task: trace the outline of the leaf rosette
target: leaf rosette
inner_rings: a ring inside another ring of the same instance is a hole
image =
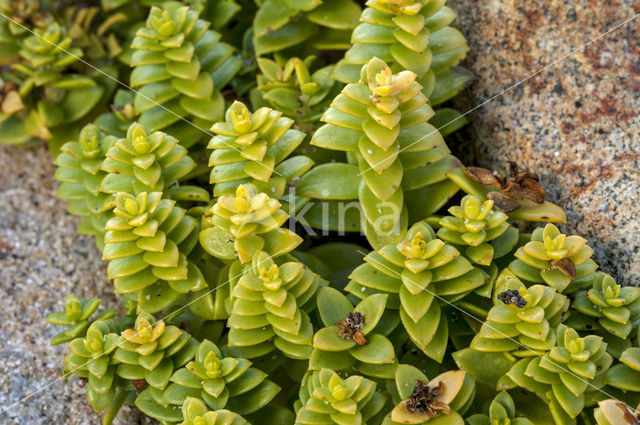
[[[175,201],[162,198],[162,192],[141,192],[136,196],[121,192],[116,195],[116,206],[113,211],[115,215],[106,223],[105,244],[102,258],[110,261],[107,270],[109,278],[113,279],[116,293],[137,293],[141,311],[154,312],[167,308],[177,300],[180,295],[206,288],[206,282],[198,266],[187,258],[198,242],[199,227],[196,219],[186,214],[185,210],[175,205]]]
[[[277,349],[286,356],[296,359],[308,359],[312,349],[313,327],[308,312],[314,308],[315,295],[318,287],[325,284],[321,278],[297,261],[286,262],[279,265],[265,252],[259,252],[253,256],[252,267],[246,269],[240,278],[232,284],[231,295],[231,310],[228,322],[230,329],[228,339],[230,346],[249,358],[257,357]]]
[[[290,230],[279,227],[286,222],[289,216],[281,207],[281,203],[277,200],[262,192],[255,186],[251,184],[239,185],[234,194],[226,194],[219,197],[215,205],[210,208],[203,218],[203,229],[200,235],[200,242],[204,249],[215,257],[224,260],[233,260],[237,258],[242,264],[249,263],[257,252],[264,251],[275,257],[283,255],[291,251],[301,243],[302,239]]]
[[[465,256],[475,263],[484,266],[489,266],[494,259],[508,254],[515,245],[518,239],[518,231],[507,223],[508,216],[502,212],[492,209],[494,202],[490,200],[483,201],[472,195],[466,195],[459,206],[453,206],[448,210],[451,215],[443,217],[439,222],[441,228],[437,231],[437,236],[444,241],[457,246],[464,247]]]
[[[377,415],[385,405],[386,399],[382,393],[376,391],[376,383],[361,376],[355,375],[343,379],[334,371],[330,369],[322,369],[314,371],[310,371],[304,376],[299,393],[299,400],[295,402],[296,414],[295,425],[309,425],[321,423],[326,424],[354,425],[366,423]]]
[[[207,128],[223,117],[225,104],[220,91],[242,67],[241,59],[235,55],[235,49],[230,45],[220,41],[222,35],[209,29],[210,23],[199,18],[199,11],[180,2],[165,2],[158,6],[152,6],[144,27],[137,30],[131,45],[134,51],[131,57],[131,86],[138,91],[134,103],[135,112],[139,115],[139,122],[151,131],[166,129],[168,133],[178,135],[184,146],[190,146],[202,140],[203,132],[194,131],[194,127]]]
[[[534,283],[545,283],[560,292],[573,292],[577,289],[581,289],[589,286],[593,277],[591,273],[597,269],[597,264],[590,258],[594,252],[586,243],[586,239],[576,235],[567,236],[561,233],[555,225],[549,223],[543,228],[537,228],[532,234],[530,242],[519,248],[514,254],[516,258],[508,267],[518,278],[524,281]]]
[[[322,190],[300,190],[300,195],[330,201],[358,198],[361,209],[361,228],[374,248],[401,241],[409,223],[408,206],[417,213],[414,222],[423,219],[441,207],[432,202],[433,198],[447,200],[460,189],[454,184],[447,181],[447,172],[459,166],[459,161],[453,157],[438,130],[427,122],[434,113],[421,91],[422,86],[415,81],[416,74],[408,70],[394,74],[384,61],[375,57],[362,67],[360,82],[348,84],[334,100],[321,119],[326,123],[313,134],[311,145],[346,152],[350,163],[347,180],[353,187],[332,191],[330,182],[317,180],[345,174],[345,164],[322,164],[325,169],[338,169],[334,172],[311,174],[300,182],[301,187],[326,188],[326,193]],[[432,191],[425,200],[424,190]]]
[[[593,287],[585,291],[578,292],[571,307],[586,316],[595,318],[600,327],[610,334],[622,339],[626,339],[634,327],[633,323],[640,317],[640,304],[638,300],[640,296],[640,288],[628,286],[624,287],[616,283],[613,277],[603,272],[596,272],[593,281]]]
[[[461,370],[448,371],[440,374],[430,381],[423,372],[413,366],[403,364],[398,366],[391,389],[395,406],[384,418],[382,425],[410,424],[429,424],[456,425],[464,423],[461,415],[466,411],[472,401],[475,394],[475,384],[473,378]]]
[[[495,289],[494,304],[480,330],[471,342],[470,347],[475,350],[486,352],[507,352],[520,357],[539,356],[551,350],[556,345],[556,337],[555,330],[569,306],[569,301],[567,297],[557,292],[552,288],[545,285],[534,285],[527,287],[506,269],[496,280]]]
[[[452,246],[437,238],[432,228],[424,222],[418,222],[407,233],[404,240],[395,245],[386,245],[379,249],[368,254],[365,258],[365,263],[357,267],[350,276],[351,280],[345,289],[355,296],[362,299],[373,293],[388,295],[387,307],[392,315],[398,317],[413,342],[429,356],[440,361],[444,355],[448,337],[448,324],[440,305],[446,301],[450,302],[458,300],[482,286],[486,280],[485,275],[477,269]]]
[[[456,13],[445,5],[444,1],[436,2],[425,0],[374,0],[369,2],[360,17],[360,23],[353,31],[351,40],[352,44],[342,61],[337,64],[334,75],[337,80],[347,83],[352,83],[358,80],[360,67],[372,57],[376,56],[387,62],[394,71],[409,70],[416,74],[425,94],[432,99],[432,104],[438,104],[456,95],[474,76],[468,70],[456,66],[465,56],[469,48],[463,34],[448,25],[456,18]]]
[[[154,406],[150,403],[144,406],[148,409],[164,409],[166,405],[183,406],[192,400],[198,400],[208,409],[215,411],[222,409],[227,409],[241,415],[246,415],[259,410],[270,402],[279,391],[279,387],[267,378],[267,374],[251,366],[251,362],[243,358],[225,357],[219,348],[212,342],[205,340],[200,343],[193,359],[183,367],[178,369],[172,374],[169,385],[162,391],[163,403]]]
[[[331,367],[336,371],[349,370],[353,367],[361,374],[375,378],[391,379],[394,375],[397,362],[395,351],[392,343],[383,335],[375,331],[385,309],[387,295],[383,294],[370,295],[354,306],[348,298],[335,289],[328,287],[319,289],[317,302],[319,315],[325,327],[318,330],[313,337],[313,351],[310,359],[309,368],[313,370]]]
[[[216,134],[209,142],[208,148],[213,150],[209,159],[209,165],[212,169],[210,175],[210,183],[214,184],[214,196],[234,193],[240,184],[251,183],[267,194],[278,199],[284,194],[287,183],[306,172],[314,163],[305,156],[288,157],[304,140],[305,134],[292,128],[294,120],[282,116],[282,112],[266,107],[260,108],[253,113],[241,102],[235,101],[227,110],[224,121],[214,124],[210,130]]]

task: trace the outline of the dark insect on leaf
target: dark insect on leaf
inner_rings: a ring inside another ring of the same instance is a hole
[[[358,330],[362,329],[364,325],[364,318],[362,314],[358,312],[351,312],[347,314],[347,316],[346,321],[349,327],[353,329]]]
[[[505,304],[514,304],[516,307],[521,308],[525,307],[527,303],[524,299],[520,294],[518,290],[507,290],[498,294],[497,298]]]
[[[450,409],[448,405],[442,402],[438,401],[438,397],[444,392],[444,384],[440,381],[436,387],[430,387],[420,380],[416,380],[416,383],[411,394],[409,396],[406,403],[407,409],[409,412],[416,413],[416,412],[426,414],[430,417],[437,416],[441,412],[446,415],[450,413]]]
[[[364,325],[364,316],[358,312],[352,312],[347,314],[347,318],[336,323],[336,326],[340,329],[338,335],[343,338],[347,339],[351,339],[359,345],[367,345],[368,343],[365,337],[360,331]]]
[[[574,279],[576,274],[576,270],[575,265],[572,260],[568,258],[557,260],[552,260],[551,263],[552,267],[558,270],[568,277]]]
[[[487,193],[487,198],[494,201],[493,209],[508,214],[515,211],[520,208],[520,204],[516,200],[505,195],[500,192],[495,191]]]

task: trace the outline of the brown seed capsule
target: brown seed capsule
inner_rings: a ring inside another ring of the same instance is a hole
[[[440,381],[436,387],[430,387],[420,380],[416,380],[416,383],[406,402],[407,410],[413,413],[422,413],[432,417],[436,416],[442,411],[445,415],[450,413],[450,409],[448,405],[442,402],[438,401],[438,397],[444,392],[444,384]]]
[[[558,270],[568,277],[574,279],[576,275],[576,270],[575,265],[572,260],[568,258],[557,260],[552,260],[551,263],[552,267]]]
[[[341,320],[335,324],[340,329],[338,335],[343,338],[347,339],[351,339],[359,345],[367,345],[368,343],[364,336],[360,331],[364,325],[364,316],[358,312],[351,312],[347,314],[346,320]]]

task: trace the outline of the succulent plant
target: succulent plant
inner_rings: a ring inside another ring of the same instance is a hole
[[[262,107],[252,114],[243,103],[236,101],[227,109],[225,121],[214,124],[211,129],[216,135],[210,140],[208,148],[213,150],[208,161],[211,167],[210,182],[214,184],[214,196],[234,193],[240,184],[251,183],[264,192],[277,199],[283,196],[287,183],[306,172],[314,163],[303,155],[286,159],[300,144],[305,137],[304,133],[290,127],[295,123],[292,119],[282,116],[282,112],[266,107]]]
[[[416,74],[425,94],[434,100],[435,105],[456,95],[473,76],[470,72],[456,65],[464,58],[469,48],[463,35],[457,30],[448,25],[456,18],[456,13],[444,5],[447,1],[409,0],[373,0],[366,3],[368,7],[361,13],[359,25],[354,29],[351,39],[351,45],[344,58],[336,67],[334,75],[337,80],[347,83],[354,83],[358,81],[360,68],[375,56],[387,62],[394,72],[409,70]]]
[[[163,402],[154,408],[159,409],[168,405],[183,406],[191,400],[197,400],[209,409],[216,411],[225,408],[242,415],[253,413],[268,404],[280,390],[278,386],[266,378],[266,374],[258,369],[251,367],[251,362],[243,358],[225,357],[217,346],[208,340],[204,340],[199,345],[194,359],[181,368],[176,370],[171,377],[168,386],[156,397],[162,397]],[[148,410],[153,404],[149,403],[145,406]]]
[[[301,238],[290,230],[280,227],[289,217],[287,213],[280,209],[281,205],[279,201],[260,191],[252,184],[239,185],[234,195],[227,194],[219,197],[215,205],[211,207],[203,219],[203,229],[200,234],[200,242],[203,248],[213,256],[222,260],[232,260],[237,258],[243,265],[250,262],[257,252],[264,251],[274,257],[281,256],[291,251],[302,242]]]
[[[434,359],[439,360],[443,358],[448,338],[447,320],[442,311],[440,305],[444,300],[455,300],[463,297],[485,283],[485,278],[482,272],[476,269],[452,246],[437,238],[430,226],[422,221],[414,225],[407,233],[404,240],[396,245],[386,245],[379,249],[368,254],[365,258],[365,263],[356,268],[350,276],[351,280],[345,289],[354,296],[362,299],[373,293],[379,293],[388,295],[387,309],[397,310],[403,327],[417,347]]]
[[[122,404],[118,393],[123,392],[126,396],[128,391],[118,388],[117,365],[112,361],[113,353],[122,342],[119,332],[119,327],[111,320],[97,320],[90,325],[85,336],[74,339],[69,344],[70,351],[65,358],[65,367],[68,373],[72,373],[88,379],[87,396],[89,401],[96,411],[106,410],[115,400]],[[116,411],[121,407],[117,406]]]
[[[555,423],[560,424],[569,424],[582,412],[586,404],[586,394],[594,392],[603,387],[608,376],[607,372],[613,360],[610,354],[606,350],[606,343],[602,342],[602,337],[590,335],[581,338],[575,330],[560,323],[556,332],[557,337],[556,346],[541,357],[531,357],[522,359],[515,363],[507,375],[515,384],[530,391],[537,393],[547,402]]]
[[[234,55],[234,47],[220,41],[221,34],[208,29],[210,23],[200,19],[197,11],[179,2],[166,2],[159,6],[152,6],[145,26],[137,31],[132,43],[133,53],[131,57],[131,87],[138,90],[134,103],[136,113],[140,115],[139,122],[151,131],[164,130],[179,138],[185,146],[190,146],[202,139],[205,133],[197,128],[206,129],[224,116],[224,100],[220,91],[241,67],[241,60]]]
[[[328,175],[350,175],[349,182],[353,181],[359,186],[340,191],[351,193],[360,200],[363,218],[361,226],[373,247],[378,248],[389,243],[397,243],[406,232],[408,217],[404,192],[417,190],[447,179],[445,172],[458,166],[457,160],[451,156],[441,136],[435,128],[426,122],[434,114],[421,91],[421,86],[415,80],[416,74],[406,70],[394,75],[382,59],[372,58],[362,69],[360,82],[347,85],[340,95],[336,97],[321,119],[327,123],[312,136],[311,144],[328,149],[346,151],[357,165]],[[345,195],[333,196],[327,188],[325,193],[304,192],[301,187],[300,195],[324,199],[345,199]],[[299,185],[332,187],[327,183],[308,181],[314,177],[310,176]],[[325,168],[344,168],[343,164],[325,164]],[[425,213],[435,212],[434,205],[425,206]],[[457,186],[452,193],[443,193],[446,200],[457,191]]]
[[[95,321],[108,319],[116,315],[116,311],[112,309],[108,309],[101,312],[94,318],[90,318],[97,310],[100,304],[101,300],[97,298],[93,298],[89,300],[70,294],[65,300],[65,312],[54,312],[48,315],[47,322],[57,325],[67,326],[67,328],[53,337],[51,341],[51,345],[55,345],[68,342],[76,338],[84,337],[90,325]]]
[[[69,35],[73,41],[74,45],[86,52],[88,58],[95,62],[103,62],[109,59],[115,58],[122,53],[123,49],[117,35],[113,31],[113,26],[129,19],[125,14],[115,14],[108,16],[101,16],[102,11],[100,7],[95,7],[80,5],[81,6],[72,5],[64,10],[63,15],[61,19]]]
[[[392,379],[397,365],[396,355],[393,345],[385,336],[374,331],[380,320],[385,309],[387,295],[381,294],[369,295],[354,307],[348,298],[335,289],[328,287],[319,289],[317,302],[319,315],[325,327],[317,330],[313,338],[313,351],[310,359],[309,368],[313,370],[331,367],[338,371],[355,369],[361,374],[374,378]]]
[[[376,391],[376,383],[359,375],[353,375],[343,380],[335,371],[328,369],[321,369],[314,371],[307,372],[304,377],[300,388],[299,399],[295,402],[296,414],[295,425],[308,425],[321,423],[326,424],[354,425],[366,423],[377,415],[385,405],[386,400],[383,394]]]
[[[207,286],[201,271],[188,257],[197,243],[199,225],[196,219],[186,214],[182,208],[175,206],[175,201],[162,198],[162,192],[142,192],[135,196],[120,191],[116,196],[116,206],[113,211],[115,216],[106,223],[105,244],[103,252],[103,259],[110,260],[107,271],[109,278],[113,279],[116,293],[138,293],[139,306],[142,311],[154,312],[167,308],[182,294],[203,289]]]
[[[126,90],[117,90],[114,96],[110,112],[106,112],[97,117],[94,123],[99,129],[105,133],[121,138],[125,138],[128,130],[131,125],[135,120],[136,116],[133,106],[135,95],[132,91]]]
[[[4,16],[0,23],[0,66],[4,66],[9,65],[18,61],[20,57],[19,52],[24,39],[30,34],[29,29],[46,27],[52,21],[53,17],[49,14],[40,10],[40,0],[2,0],[0,3],[0,11]],[[8,17],[12,20],[5,19]]]
[[[84,217],[79,226],[79,233],[94,235],[99,248],[102,249],[104,242],[104,235],[106,222],[112,215],[111,211],[114,206],[115,199],[112,195],[102,192],[100,188],[103,180],[107,174],[102,168],[106,152],[113,146],[117,139],[101,132],[96,126],[89,124],[81,130],[78,141],[67,142],[60,148],[61,152],[56,158],[54,162],[58,167],[54,176],[61,184],[58,189],[57,196],[68,201],[67,208],[70,213]]]
[[[158,321],[151,315],[142,312],[136,319],[134,328],[122,330],[121,336],[124,340],[118,346],[114,353],[113,358],[117,364],[117,374],[122,378],[137,382],[140,388],[147,387],[137,396],[136,405],[148,415],[160,420],[165,420],[164,413],[165,409],[148,409],[149,398],[153,398],[158,404],[163,404],[162,392],[167,386],[174,371],[188,363],[194,356],[198,347],[198,342],[187,333],[174,326],[166,326],[163,320]]]
[[[586,244],[586,240],[578,235],[567,236],[561,233],[555,225],[549,223],[544,228],[538,228],[532,233],[531,241],[517,250],[515,254],[516,259],[509,265],[509,269],[518,277],[524,281],[534,283],[545,283],[560,292],[571,292],[589,285],[593,276],[589,275],[598,268],[597,264],[590,258],[594,251]]]
[[[580,291],[575,296],[572,308],[587,316],[595,318],[600,326],[609,333],[623,339],[627,338],[632,330],[634,321],[638,319],[640,304],[638,300],[640,296],[640,288],[634,287],[621,287],[612,276],[602,272],[596,272],[593,281],[593,287],[586,291]]]
[[[598,425],[633,425],[638,422],[638,412],[640,406],[635,408],[635,410],[620,400],[607,399],[598,402],[598,407],[594,411],[594,418]]]
[[[277,55],[274,60],[258,57],[257,62],[262,74],[257,76],[258,86],[251,93],[252,101],[254,105],[266,102],[275,109],[282,111],[285,115],[300,124],[313,125],[320,117],[331,101],[339,92],[342,86],[335,81],[332,76],[333,66],[325,66],[312,72],[314,62],[318,62],[315,56],[308,56],[304,60],[294,57],[284,61],[281,56]]]
[[[112,148],[107,151],[102,169],[110,174],[104,178],[100,186],[101,190],[107,193],[128,192],[162,191],[172,183],[184,177],[195,168],[195,163],[188,154],[187,149],[180,145],[178,139],[158,130],[149,134],[141,124],[133,123],[128,129],[126,137],[117,140]]]
[[[484,266],[490,265],[493,259],[508,254],[518,241],[518,231],[507,223],[508,216],[502,212],[493,210],[494,201],[490,200],[482,202],[476,197],[472,195],[466,195],[459,206],[451,206],[448,211],[452,215],[443,217],[439,222],[441,227],[436,234],[442,240],[455,246],[466,247],[464,251],[466,257],[475,263]]]
[[[102,99],[106,89],[98,82],[97,73],[83,75],[72,68],[83,55],[82,49],[74,46],[64,27],[55,22],[49,22],[46,27],[34,29],[32,34],[21,40],[19,53],[21,60],[11,65],[12,71],[3,75],[5,82],[18,84],[19,99],[14,95],[14,99],[6,106],[3,101],[4,109],[0,115],[0,132],[3,143],[24,144],[39,141],[54,140],[61,145],[67,137],[75,138],[77,132],[76,125],[91,112]]]
[[[288,262],[278,265],[265,251],[254,254],[251,268],[247,268],[231,289],[231,311],[227,324],[230,328],[228,340],[229,347],[239,347],[238,351],[251,358],[266,354],[276,348],[286,356],[296,359],[308,359],[312,349],[313,327],[307,312],[312,309],[318,287],[324,284],[321,278],[312,272],[299,262]]]
[[[223,409],[214,411],[207,410],[207,406],[199,400],[194,398],[188,398],[182,406],[182,412],[184,420],[180,425],[249,425],[249,423],[239,415],[231,411]]]
[[[501,273],[495,284],[494,304],[480,330],[473,339],[470,345],[472,349],[485,352],[508,352],[519,357],[539,356],[552,349],[556,343],[555,329],[569,306],[569,301],[566,296],[556,292],[553,288],[543,285],[533,285],[528,288],[511,273],[507,269]]]
[[[384,418],[382,425],[438,423],[444,425],[463,424],[460,413],[464,413],[475,392],[475,387],[473,379],[463,371],[458,370],[445,372],[430,380],[418,369],[412,366],[403,364],[398,366],[395,375],[395,384],[391,389],[395,406]]]
[[[49,314],[48,322],[64,326],[51,343],[68,343],[63,376],[84,377],[90,403],[110,425],[124,404],[134,404],[142,413],[166,425],[395,425],[399,424],[464,425],[639,425],[638,413],[630,407],[640,401],[640,289],[619,285],[592,260],[593,250],[579,236],[565,236],[552,224],[525,234],[528,222],[566,222],[564,210],[548,201],[539,175],[510,161],[507,174],[461,164],[442,139],[468,122],[462,113],[448,107],[432,110],[459,92],[473,76],[458,64],[468,50],[465,38],[450,26],[456,15],[442,0],[295,0],[104,0],[91,2],[0,0],[0,42],[0,143],[31,145],[47,140],[58,167],[59,197],[68,200],[68,211],[82,217],[79,231],[95,236],[117,294],[122,294],[122,317],[111,309],[98,312],[99,300],[68,296],[65,311]]]
[[[304,48],[301,44],[307,42],[314,48],[328,50],[346,50],[349,46],[349,36],[352,29],[356,26],[361,9],[354,0],[339,1],[335,0],[305,0],[301,1],[285,0],[264,0],[259,3],[260,7],[256,13],[253,22],[253,44],[256,56],[262,56],[269,53],[276,52],[294,47]]]
[[[475,414],[467,418],[468,425],[535,425],[532,421],[525,417],[520,416],[516,416],[516,407],[512,397],[505,391],[501,391],[492,400],[487,412]]]
[[[624,350],[621,354],[618,359],[620,363],[614,365],[606,372],[605,381],[609,386],[620,389],[624,391],[640,392],[640,348],[633,346]]]

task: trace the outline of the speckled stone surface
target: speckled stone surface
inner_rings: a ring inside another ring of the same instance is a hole
[[[548,192],[548,199],[564,207],[569,215],[566,230],[585,236],[596,251],[596,260],[604,270],[614,274],[621,283],[640,285],[640,117],[640,16],[633,21],[605,36],[470,114],[477,135],[480,161],[484,166],[504,171],[505,161],[514,160],[538,172]],[[466,64],[478,77],[458,106],[465,112],[640,12],[640,1],[544,0],[449,0],[448,5],[458,11],[459,17],[456,24],[467,37],[471,48]]]
[[[640,44],[640,17],[632,22],[470,114],[479,142],[479,157],[485,166],[501,168],[506,160],[515,160],[539,172],[552,200],[568,210],[568,230],[588,237],[604,270],[613,272],[626,284],[640,283],[640,209],[637,204],[640,192]],[[0,146],[0,411],[61,377],[62,347],[49,347],[49,338],[56,333],[56,327],[43,322],[48,313],[63,308],[64,297],[71,292],[85,296],[100,296],[109,307],[118,306],[106,278],[106,270],[91,240],[76,233],[77,219],[64,212],[64,202],[56,199],[51,159],[45,148],[28,150]],[[482,102],[640,11],[640,2],[553,0],[483,0],[448,0],[461,16],[456,24],[469,39],[471,50],[466,64],[479,76],[460,105],[464,111]],[[0,425],[99,424],[99,418],[85,400],[83,382],[76,378],[57,382],[0,416]],[[149,422],[130,409],[124,409],[116,423],[129,425]]]
[[[54,168],[50,154],[45,148],[26,150],[0,146],[0,411],[10,408],[7,412],[0,414],[0,425],[86,425],[100,423],[100,418],[86,401],[84,381],[74,376],[65,381],[60,379],[65,346],[50,347],[49,340],[58,330],[44,320],[49,313],[63,310],[65,296],[72,292],[85,297],[99,296],[107,306],[118,308],[111,286],[106,277],[106,267],[91,239],[76,233],[77,219],[65,212],[65,202],[55,198],[57,184],[53,179]],[[150,423],[129,408],[124,408],[116,423],[123,425]],[[19,405],[9,407],[44,386],[48,386]]]

